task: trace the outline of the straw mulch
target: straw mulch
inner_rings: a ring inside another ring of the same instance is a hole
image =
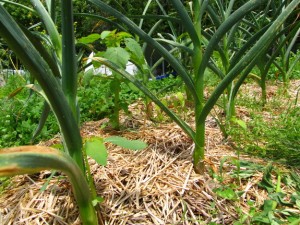
[[[256,184],[260,176],[252,178],[241,185],[240,190],[245,192],[238,204],[234,201],[227,201],[217,197],[213,189],[223,185],[213,179],[210,173],[199,175],[195,174],[191,162],[193,146],[191,141],[176,124],[166,124],[156,125],[150,122],[146,125],[142,120],[135,119],[126,122],[140,127],[129,131],[118,132],[101,130],[100,127],[103,121],[86,123],[82,130],[83,136],[100,136],[121,135],[130,139],[141,139],[148,143],[148,149],[136,152],[108,144],[109,156],[107,167],[98,166],[94,161],[90,160],[91,167],[99,195],[103,196],[106,200],[100,205],[107,224],[206,224],[210,222],[216,222],[222,224],[228,224],[237,219],[236,207],[242,206],[242,210],[247,214],[248,206],[244,203],[251,198],[261,204],[266,194],[263,190],[257,190]],[[40,190],[51,172],[47,171],[33,176],[18,176],[14,178],[0,198],[1,224],[80,224],[77,208],[72,196],[71,187],[64,175],[54,177],[50,180],[46,190],[42,192]],[[223,140],[218,128],[213,123],[208,121],[207,134],[207,169],[217,172],[220,159],[224,156],[235,156],[234,152]],[[43,144],[50,145],[56,143],[57,138]],[[234,182],[228,177],[224,179],[224,184]],[[226,169],[228,173],[236,168],[229,165]]]
[[[143,118],[139,113],[130,117],[123,116],[122,124],[126,125],[127,129],[119,132],[107,129],[99,129],[105,121],[91,122],[85,123],[82,129],[82,136],[87,137],[96,136],[105,137],[113,135],[125,136],[129,139],[141,139],[148,143],[148,148],[141,151],[131,151],[109,144],[107,146],[109,153],[108,163],[106,167],[97,165],[91,158],[90,163],[99,196],[104,196],[104,201],[101,205],[102,214],[105,219],[105,224],[117,225],[134,224],[143,225],[150,224],[163,225],[168,224],[172,225],[205,224],[212,222],[220,224],[231,224],[238,219],[240,214],[247,214],[249,210],[248,200],[253,201],[255,206],[260,207],[267,197],[266,191],[256,186],[262,177],[262,172],[258,172],[250,178],[240,183],[229,175],[237,169],[230,163],[223,163],[223,182],[217,181],[213,174],[219,175],[220,159],[228,156],[237,157],[230,144],[224,142],[222,135],[213,119],[209,118],[207,122],[206,173],[202,175],[195,174],[191,163],[193,147],[192,142],[175,123],[165,123],[156,124]],[[62,174],[58,174],[51,179],[45,191],[40,191],[50,174],[49,170],[39,174],[14,177],[0,196],[0,224],[6,225],[15,224],[49,224],[53,225],[64,224],[80,224],[77,207],[72,195],[71,187],[66,177]],[[238,190],[244,192],[238,200],[228,200],[218,197],[213,189],[232,184],[238,185]],[[243,160],[248,160],[263,164],[262,160],[257,159],[246,156],[239,156]],[[60,141],[58,137],[41,144],[49,146]]]

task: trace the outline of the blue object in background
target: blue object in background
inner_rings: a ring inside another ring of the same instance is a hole
[[[173,75],[175,78],[177,75],[176,71],[171,72],[173,73],[161,75],[156,77],[156,80],[160,80],[166,78],[171,76],[169,75]]]

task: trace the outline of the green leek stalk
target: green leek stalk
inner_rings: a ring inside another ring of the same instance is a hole
[[[85,225],[97,225],[98,221],[95,210],[92,204],[92,198],[84,175],[81,170],[70,156],[63,152],[52,148],[41,146],[22,146],[20,147],[16,147],[4,149],[1,149],[0,154],[0,177],[7,176],[19,175],[35,173],[47,169],[59,170],[65,173],[69,178],[73,189],[74,195],[78,205],[82,224]]]
[[[73,20],[73,0],[61,0],[62,22],[62,88],[71,109],[74,117],[77,121],[77,125],[79,122],[79,113],[77,107],[77,81],[78,83],[77,76],[78,78],[77,71],[77,62],[75,48],[75,42]]]
[[[31,74],[38,82],[59,123],[60,128],[69,154],[76,162],[83,172],[84,170],[84,161],[82,155],[82,141],[77,122],[76,121],[65,97],[60,84],[47,63],[25,34],[20,28],[14,20],[0,4],[0,35],[6,42],[10,48],[18,57]]]

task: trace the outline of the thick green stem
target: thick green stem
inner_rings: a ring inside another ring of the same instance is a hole
[[[56,18],[56,12],[55,14],[56,10],[56,1],[58,0],[52,0],[48,3],[50,3],[49,8],[50,15],[53,21],[55,22]]]
[[[114,95],[114,111],[112,120],[113,126],[115,129],[119,129],[120,127],[119,115],[120,113],[120,98],[121,84],[119,80],[114,80],[113,83],[114,83],[113,87]]]
[[[204,85],[204,81],[203,76],[198,76],[198,83],[199,85],[197,87],[200,100],[201,100],[199,104],[195,104],[195,126],[196,128],[194,141],[195,145],[195,148],[193,154],[193,161],[195,173],[202,174],[204,173],[204,163],[205,143],[205,120],[203,121],[202,122],[199,118],[203,109]]]
[[[266,85],[266,81],[267,71],[263,71],[261,74],[261,80],[260,84],[262,93],[261,94],[261,98],[263,106],[265,106],[265,105],[267,101]]]
[[[193,59],[194,77],[197,90],[197,94],[199,99],[199,103],[195,105],[195,125],[196,129],[195,136],[195,148],[193,154],[193,159],[194,169],[196,173],[200,174],[204,174],[204,164],[205,142],[205,121],[199,123],[199,117],[202,111],[204,102],[204,72],[202,75],[200,72],[200,66],[202,59],[201,36],[201,4],[199,0],[194,0],[193,3],[194,25],[194,29],[197,36],[193,41],[194,47]]]
[[[75,47],[74,29],[73,22],[73,4],[72,0],[61,0],[62,22],[62,85],[63,91],[66,97],[70,107],[73,113],[74,117],[79,124],[79,118],[76,99],[77,93],[77,65]]]
[[[203,174],[205,170],[204,160],[205,154],[205,122],[201,123],[196,123],[196,131],[194,143],[195,143],[195,148],[193,154],[193,159],[194,171],[199,174]],[[200,114],[199,112],[200,111],[202,107],[196,106],[196,115],[201,115]],[[196,122],[197,120],[197,116],[196,117]]]
[[[152,100],[147,96],[145,96],[145,107],[146,115],[147,119],[152,119],[153,117],[153,113]]]
[[[79,114],[77,106],[77,65],[75,47],[74,29],[73,22],[73,0],[62,0],[61,3],[61,12],[62,22],[62,89],[67,100],[69,106],[72,112],[72,115],[76,122],[77,129],[79,132],[79,126],[78,128],[79,120]],[[80,141],[77,140],[78,144],[76,147],[75,154],[71,156],[74,157],[75,161],[81,166],[85,173],[84,165],[84,161],[82,151],[82,144],[81,137],[72,137],[72,138],[79,139]],[[68,143],[66,143],[66,147],[69,149]],[[74,139],[69,141],[75,142]]]
[[[144,98],[145,102],[145,111],[147,119],[152,119],[153,117],[153,113],[152,102],[151,98],[149,98],[146,94]],[[148,80],[151,75],[149,72],[143,71],[143,84],[146,86],[149,80]]]

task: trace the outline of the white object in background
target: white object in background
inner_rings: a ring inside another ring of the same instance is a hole
[[[126,72],[127,72],[132,75],[135,75],[138,71],[137,67],[136,66],[136,65],[129,61],[130,62],[127,62],[126,66],[126,70],[125,68]]]
[[[102,65],[98,68],[94,68],[94,67],[92,64],[86,68],[85,71],[86,72],[92,69],[94,75],[105,75],[109,76],[112,75],[112,71],[107,66],[103,65]],[[138,70],[136,66],[132,62],[128,62],[126,65],[126,69],[125,69],[129,74],[134,75],[136,74]],[[94,56],[94,52],[91,52],[87,61],[87,64],[91,63]]]
[[[14,74],[21,75],[26,75],[26,71],[24,70],[20,70],[8,69],[4,69],[0,71],[0,74],[7,75],[16,75]]]
[[[6,86],[5,85],[6,83],[4,78],[0,75],[0,87]]]

